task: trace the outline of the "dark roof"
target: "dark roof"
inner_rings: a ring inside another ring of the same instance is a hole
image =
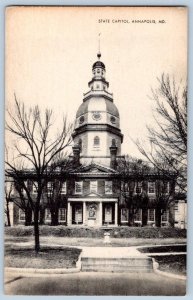
[[[99,61],[98,61],[94,63],[92,68],[94,69],[95,68],[100,67],[105,69],[105,66],[103,62]]]

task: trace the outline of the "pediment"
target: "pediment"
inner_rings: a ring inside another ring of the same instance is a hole
[[[116,171],[108,167],[97,164],[93,163],[95,164],[92,163],[92,164],[86,166],[82,166],[78,168],[73,172],[76,173],[90,173],[92,174],[105,173],[103,174],[108,173],[106,174],[112,173],[116,173]]]
[[[98,196],[96,197],[100,196],[96,193],[91,193],[87,194],[87,197],[95,197]]]

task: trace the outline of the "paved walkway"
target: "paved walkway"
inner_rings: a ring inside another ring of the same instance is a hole
[[[175,296],[181,296],[185,295],[185,288],[186,282],[184,281],[171,278],[166,278],[154,273],[130,273],[132,274],[124,273],[113,273],[87,272],[83,273],[81,272],[75,274],[53,275],[47,275],[33,274],[25,275],[26,277],[17,276],[13,277],[11,274],[7,279],[7,283],[5,285],[5,293],[8,295],[139,295],[144,295],[152,296],[150,295]]]
[[[146,256],[148,255],[144,255],[137,250],[136,247],[82,247],[83,250],[81,256],[84,257],[92,257],[111,258],[132,257],[135,256]]]

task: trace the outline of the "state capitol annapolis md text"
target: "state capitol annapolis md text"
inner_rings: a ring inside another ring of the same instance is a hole
[[[164,20],[157,20],[141,19],[132,20],[124,19],[98,19],[98,23],[150,23],[154,24],[161,23],[166,23],[166,21]]]

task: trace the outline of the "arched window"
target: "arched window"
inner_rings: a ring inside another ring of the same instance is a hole
[[[98,136],[95,136],[94,139],[94,146],[99,146],[100,144],[100,140]]]
[[[116,146],[116,140],[114,139],[112,139],[112,146]]]
[[[80,138],[78,143],[80,148],[80,152],[82,152],[82,138],[81,140]]]

